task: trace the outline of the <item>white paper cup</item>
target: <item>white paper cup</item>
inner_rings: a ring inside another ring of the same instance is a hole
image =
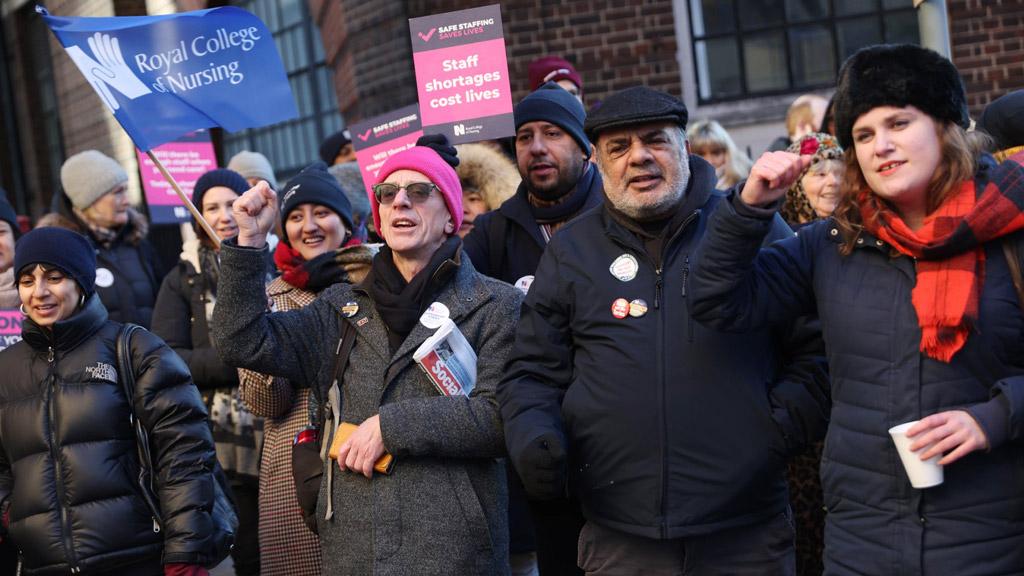
[[[916,489],[922,489],[936,486],[942,484],[944,479],[943,466],[938,464],[941,455],[922,461],[918,455],[927,449],[925,447],[916,453],[909,449],[914,440],[907,437],[906,432],[919,421],[912,421],[890,428],[889,432],[892,437],[912,486]]]

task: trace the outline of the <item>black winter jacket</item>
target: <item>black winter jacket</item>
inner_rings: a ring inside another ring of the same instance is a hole
[[[806,356],[784,368],[775,337],[768,329],[747,335],[726,334],[703,328],[688,316],[685,283],[693,253],[703,235],[708,213],[721,197],[713,192],[714,170],[699,157],[689,156],[692,175],[681,212],[689,214],[667,242],[660,268],[647,253],[639,238],[610,216],[606,206],[584,213],[557,233],[545,252],[522,309],[520,322],[507,373],[498,390],[510,456],[521,471],[524,449],[541,435],[553,433],[568,441],[571,487],[578,492],[586,519],[617,530],[649,538],[679,538],[767,520],[787,509],[787,495],[783,474],[786,455],[800,434],[790,412],[822,413],[807,385],[826,386],[820,367],[820,334],[811,334],[804,343]],[[646,300],[648,311],[640,317],[615,318],[610,307],[618,298]],[[635,278],[622,281],[609,271],[612,262],[626,254],[638,261]],[[779,218],[772,234],[779,238],[793,235]]]
[[[133,210],[129,210],[129,222],[122,227],[117,238],[109,248],[98,245],[88,227],[73,211],[66,195],[62,195],[61,211],[44,215],[37,226],[58,226],[70,229],[86,236],[93,244],[96,252],[97,266],[96,290],[112,321],[137,324],[150,329],[154,305],[166,270],[153,247],[146,239],[148,224],[145,217]]]
[[[832,219],[804,227],[797,237],[757,250],[770,222],[763,211],[751,209],[738,200],[722,203],[711,222],[691,280],[691,310],[701,321],[727,329],[748,330],[777,319],[813,311],[819,314],[827,346],[832,386],[831,418],[821,464],[826,516],[824,564],[826,574],[917,575],[995,575],[1024,573],[1024,343],[1024,321],[1000,242],[987,243],[978,322],[963,348],[947,364],[922,355],[919,349],[921,333],[910,295],[916,279],[913,259],[905,256],[891,257],[891,247],[868,234],[862,234],[850,256],[840,255],[841,234]],[[944,468],[944,484],[921,491],[912,488],[887,430],[895,425],[954,408],[967,410],[984,429],[992,446],[989,452],[975,452]],[[1018,186],[1024,179],[1024,171],[1016,166]]]
[[[497,210],[483,214],[476,219],[473,230],[464,238],[464,253],[469,256],[475,267],[482,274],[513,284],[525,276],[533,276],[547,244],[531,211],[525,186],[521,184],[516,194],[504,202]],[[602,180],[595,166],[587,164],[592,173],[586,201],[580,213],[600,205],[604,198]]]
[[[201,564],[208,561],[214,488],[214,450],[202,403],[182,360],[158,338],[142,330],[132,338],[131,353],[136,372],[134,410],[149,432],[163,523],[159,534],[137,484],[138,465],[135,436],[126,399],[118,377],[115,344],[120,324],[110,321],[96,294],[78,314],[45,331],[26,318],[23,328],[24,340],[0,353],[0,368],[6,377],[0,389],[0,503],[9,510],[9,535],[22,552],[26,575],[112,572],[130,574],[165,563]]]

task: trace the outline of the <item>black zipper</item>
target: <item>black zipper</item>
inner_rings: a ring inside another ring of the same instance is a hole
[[[50,421],[49,434],[51,456],[54,463],[55,482],[57,486],[56,500],[61,518],[61,530],[63,543],[72,574],[80,573],[80,569],[77,565],[77,560],[75,556],[71,539],[71,533],[70,518],[67,505],[63,500],[65,496],[65,487],[63,482],[61,460],[55,436],[58,425],[56,404],[54,400],[55,390],[57,382],[54,350],[51,344],[48,349],[47,359],[48,365],[48,376],[49,384],[47,389]]]
[[[659,386],[658,395],[661,409],[659,419],[662,434],[660,450],[661,456],[661,486],[660,501],[658,507],[661,512],[661,523],[660,532],[662,538],[667,538],[669,530],[668,525],[668,514],[666,508],[668,496],[668,468],[667,463],[668,453],[667,406],[665,401],[667,390],[664,367],[665,335],[665,314],[659,314],[657,343],[656,341]],[[661,264],[657,262],[644,250],[639,250],[654,267],[656,275],[654,309],[660,309],[663,286],[663,270]],[[662,251],[662,263],[669,257],[672,245],[693,220],[700,214],[701,210],[697,209],[688,216],[666,242]],[[688,271],[688,253],[684,262],[684,281]],[[612,237],[613,241],[631,249],[636,249],[624,243],[618,242]],[[690,331],[690,337],[692,342],[692,325]],[[683,296],[685,296],[685,283]]]
[[[688,254],[684,254],[684,262],[682,272],[682,281],[681,296],[685,299],[687,296],[687,287],[689,271],[689,258]],[[692,343],[694,340],[694,331],[693,318],[687,313],[687,330],[688,342]]]

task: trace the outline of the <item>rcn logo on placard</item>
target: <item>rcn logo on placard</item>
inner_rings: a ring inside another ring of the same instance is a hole
[[[466,129],[465,125],[460,123],[453,126],[454,134],[456,136],[464,136],[466,133]]]
[[[85,77],[93,86],[105,104],[113,113],[121,107],[110,90],[112,88],[131,100],[151,93],[151,89],[138,78],[126,64],[122,55],[118,39],[109,35],[97,32],[87,41],[94,58],[90,56],[77,45],[67,47],[68,54]]]

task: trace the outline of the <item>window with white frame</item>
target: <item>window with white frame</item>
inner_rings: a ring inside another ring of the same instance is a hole
[[[859,48],[876,43],[919,42],[917,15],[910,0],[687,0],[698,102],[704,104],[817,89],[833,85],[842,62]]]

